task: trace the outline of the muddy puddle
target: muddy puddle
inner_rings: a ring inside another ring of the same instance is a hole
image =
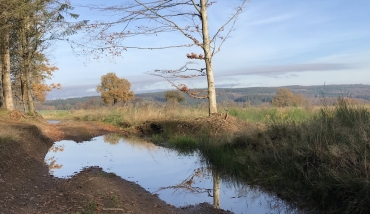
[[[76,144],[74,141],[60,141],[55,143],[45,158],[45,162],[49,165],[50,173],[59,178],[67,178],[79,172],[82,168],[90,166],[97,166],[102,167],[104,171],[113,173],[127,180],[135,182],[168,203],[178,207],[206,202],[212,204],[219,203],[221,208],[236,213],[294,213],[298,211],[286,203],[273,195],[262,192],[245,184],[237,184],[230,181],[219,181],[218,175],[213,175],[211,168],[200,163],[200,159],[197,154],[189,155],[179,155],[176,151],[158,146],[140,139],[122,138],[117,135],[107,135],[105,136],[97,137],[90,141]],[[214,192],[214,186],[216,189],[216,194],[220,196],[213,198]]]

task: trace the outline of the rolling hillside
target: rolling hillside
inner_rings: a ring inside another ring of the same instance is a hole
[[[288,88],[295,94],[301,94],[308,98],[336,98],[340,96],[363,99],[370,101],[370,85],[355,84],[357,85],[332,85],[310,86],[300,86],[296,85],[292,86],[276,87],[262,87],[240,88],[217,88],[218,102],[229,102],[231,101],[239,103],[248,102],[257,105],[270,102],[273,98],[278,88]],[[50,108],[61,109],[85,108],[87,106],[99,106],[103,105],[98,96],[93,97],[87,97],[63,99],[53,100],[49,100],[39,105],[39,109],[43,106],[54,106]],[[135,94],[136,99],[132,102],[146,101],[165,102],[164,96],[164,92],[156,92],[154,93],[149,93]],[[191,105],[197,105],[207,100],[192,99],[185,94],[183,95],[186,99],[185,103]]]

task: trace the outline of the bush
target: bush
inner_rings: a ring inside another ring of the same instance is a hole
[[[289,89],[285,88],[282,88],[278,89],[272,101],[272,105],[276,107],[298,106],[300,106],[305,103],[307,102],[303,95],[295,94],[292,93]]]

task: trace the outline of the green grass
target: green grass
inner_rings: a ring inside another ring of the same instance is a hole
[[[63,120],[67,119],[72,120],[89,121],[93,121],[102,122],[110,124],[121,127],[128,127],[132,126],[136,124],[140,124],[146,121],[151,120],[176,119],[191,118],[205,116],[208,114],[206,110],[197,108],[182,106],[172,106],[165,104],[150,104],[139,107],[131,105],[124,107],[102,107],[98,109],[77,110],[63,111],[58,110],[48,111],[39,111],[40,114],[46,119]]]
[[[42,115],[44,118],[49,119],[61,120],[64,119],[71,119],[72,115],[72,113],[71,111],[63,110],[41,110],[37,112]]]
[[[95,213],[95,212],[97,208],[97,206],[95,202],[94,201],[90,201],[86,208],[82,213],[85,214],[91,214]]]
[[[119,197],[114,195],[113,197],[112,195],[112,200],[114,203],[118,203],[119,201]]]
[[[3,108],[0,108],[0,117],[9,113],[9,111]]]

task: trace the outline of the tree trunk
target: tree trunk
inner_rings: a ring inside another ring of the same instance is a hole
[[[34,115],[35,111],[33,102],[32,93],[31,94],[32,90],[30,81],[31,77],[30,70],[29,67],[27,70],[26,68],[25,81],[26,79],[25,84],[26,92],[28,107],[28,112],[30,115]]]
[[[24,77],[23,72],[24,71],[22,71],[20,79],[21,89],[21,95],[23,107],[24,112],[28,111],[27,110],[27,98],[26,94],[27,96],[27,91],[25,85],[25,81],[23,75]]]
[[[24,61],[20,62],[21,66],[19,66],[19,77],[20,87],[21,99],[23,107],[23,111],[26,112],[27,110],[27,95],[26,97],[27,91],[25,85],[25,74],[23,64],[24,66],[23,62]],[[22,60],[24,59],[24,44],[23,39],[25,35],[24,36],[24,31],[22,28],[19,32],[20,38],[22,39],[21,42],[20,41],[18,45],[19,55],[20,55]]]
[[[30,23],[29,17],[27,17],[25,22],[25,29],[26,31],[24,41],[25,39],[25,42],[23,58],[24,67],[25,87],[26,94],[28,106],[28,112],[30,115],[34,115],[35,111],[34,107],[32,94],[31,77],[31,58],[32,54],[31,49],[31,43],[29,34],[30,28]]]
[[[200,0],[201,8],[200,12],[201,12],[202,25],[203,43],[204,57],[205,55],[204,61],[205,59],[208,88],[209,110],[209,115],[216,114],[217,112],[216,94],[214,81],[214,77],[212,67],[212,56],[210,48],[209,28],[208,27],[207,6],[206,7],[207,1],[208,0]]]
[[[0,58],[0,109],[3,108],[4,108],[4,98],[3,91],[2,76],[2,61]]]
[[[9,39],[9,32],[7,28],[5,28],[4,31],[3,38],[2,51],[3,69],[2,76],[2,80],[4,99],[4,105],[6,109],[10,110],[14,110],[14,106],[12,92],[11,84],[10,65],[10,60]]]

